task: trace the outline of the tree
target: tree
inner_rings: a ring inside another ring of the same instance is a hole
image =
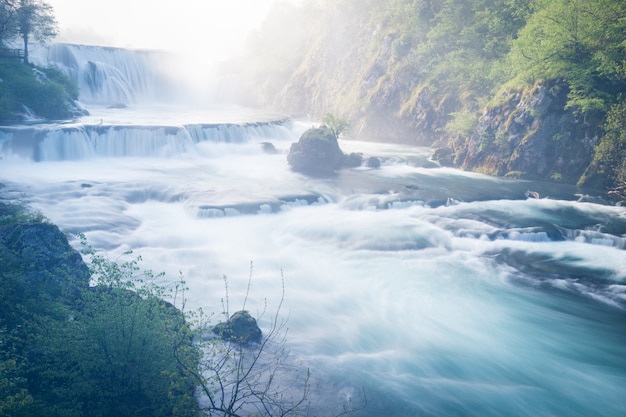
[[[209,318],[200,311],[185,311],[185,287],[182,279],[170,290],[153,282],[155,278],[163,278],[163,273],[156,276],[150,271],[141,271],[139,265],[140,257],[127,262],[112,262],[86,245],[85,254],[91,256],[90,266],[97,284],[97,301],[94,305],[103,312],[94,315],[94,319],[82,318],[86,323],[77,334],[84,334],[90,343],[80,355],[90,358],[88,362],[78,360],[87,371],[79,385],[87,388],[79,403],[98,401],[98,413],[91,412],[89,416],[125,415],[148,416],[195,416],[199,412],[204,416],[237,417],[256,415],[270,417],[297,416],[306,411],[310,391],[309,372],[290,361],[285,342],[285,322],[278,319],[284,296],[284,290],[270,326],[259,342],[243,343],[235,338],[208,337],[212,332]],[[189,396],[192,386],[197,386],[201,395],[199,408]],[[224,318],[230,317],[228,303],[228,279],[224,277],[226,288]],[[343,406],[341,414],[355,410],[351,403]],[[248,291],[252,276],[251,264]],[[160,340],[158,345],[152,342],[156,338]],[[242,309],[246,307],[247,294]],[[164,297],[172,303],[164,303]]]
[[[15,33],[15,18],[17,10],[16,4],[17,0],[0,0],[0,49],[4,46],[2,42]]]
[[[333,115],[329,113],[325,115],[322,119],[322,125],[331,131],[335,138],[338,139],[341,134],[346,131],[349,126],[349,121],[340,117]]]
[[[569,88],[568,105],[585,114],[591,112],[603,114],[607,111],[618,93],[626,90],[626,76],[624,55],[626,51],[626,6],[623,1],[613,0],[538,0],[532,16],[514,43],[512,53],[513,62],[517,64],[517,69],[528,78],[536,79],[564,79]]]
[[[28,45],[30,37],[41,42],[54,37],[58,34],[57,23],[56,19],[53,13],[53,9],[51,5],[41,0],[19,0],[16,16],[17,28],[17,33],[22,39],[24,47],[24,62],[28,63],[29,54]]]
[[[103,399],[129,399],[122,404],[135,409],[121,408],[120,403],[102,402],[98,414],[90,413],[91,416],[121,415],[156,416],[163,415],[186,416],[202,415],[214,417],[241,417],[245,416],[286,417],[306,414],[311,387],[309,370],[292,361],[286,348],[285,329],[286,322],[279,318],[284,298],[284,288],[277,308],[264,335],[260,340],[248,343],[234,337],[212,337],[210,318],[199,311],[185,311],[184,281],[178,281],[172,291],[154,283],[155,276],[149,271],[140,271],[139,265],[140,257],[128,262],[113,262],[89,248],[84,252],[91,256],[91,268],[100,288],[98,297],[105,301],[104,306],[98,301],[99,309],[106,308],[106,312],[95,316],[98,321],[90,321],[83,331],[93,343],[83,354],[91,358],[86,365],[91,370],[94,386],[88,390]],[[230,319],[228,295],[228,278],[224,277],[225,286],[224,317]],[[200,394],[199,409],[189,396],[191,386],[198,386]],[[338,416],[356,411],[357,407],[350,403],[343,404]],[[151,343],[155,337],[162,341],[156,351]],[[168,319],[159,323],[158,316],[166,311]],[[171,406],[172,401],[176,407],[157,409],[155,405]],[[170,385],[158,386],[157,381],[170,381]],[[248,282],[248,292],[252,278],[252,262]],[[152,375],[147,371],[162,369],[166,370]],[[248,293],[241,309],[245,310]],[[163,303],[164,296],[172,304]],[[144,387],[145,381],[150,381],[150,386]]]
[[[69,382],[71,395],[66,394],[59,397],[72,400],[84,408],[82,415],[98,416],[197,417],[197,402],[194,396],[196,382],[185,370],[197,368],[200,354],[192,339],[192,332],[181,310],[177,309],[168,299],[176,303],[177,298],[185,289],[183,280],[176,281],[172,287],[168,288],[155,284],[155,280],[164,275],[139,268],[140,257],[127,261],[114,262],[86,245],[83,253],[91,257],[89,262],[92,279],[96,284],[83,294],[82,301],[85,306],[72,321],[66,338],[72,341],[72,349],[64,354],[64,364],[68,364],[80,381],[74,384]]]
[[[12,340],[18,338],[15,332],[8,332],[6,328],[0,327],[0,417],[18,416],[32,403],[33,399],[29,392],[24,370],[24,358],[16,351],[15,344],[19,344]]]
[[[614,190],[609,194],[622,198],[626,198],[626,153],[626,103],[621,96],[617,103],[613,105],[608,113],[604,123],[604,133],[596,147],[593,159],[583,176],[579,182],[580,185],[591,186],[599,188],[608,188]]]

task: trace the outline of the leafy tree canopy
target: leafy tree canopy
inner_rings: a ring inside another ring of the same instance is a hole
[[[511,58],[519,74],[531,81],[539,79],[563,79],[569,87],[569,105],[584,113],[593,112],[606,112],[619,93],[626,89],[626,3],[614,0],[540,0],[535,3],[532,15],[514,43]]]
[[[30,40],[43,41],[55,37],[58,33],[57,21],[54,15],[52,6],[48,3],[42,0],[0,0],[0,44],[14,37],[22,38],[24,50],[24,61],[28,64],[28,50]]]
[[[322,125],[329,129],[335,138],[336,139],[349,128],[349,121],[340,117],[330,114],[326,114],[322,119]]]

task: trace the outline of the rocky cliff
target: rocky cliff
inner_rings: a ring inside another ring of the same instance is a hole
[[[493,175],[529,179],[547,180],[571,183],[576,183],[592,160],[599,133],[598,125],[589,123],[580,117],[571,109],[566,109],[567,90],[564,86],[553,82],[539,84],[528,90],[505,90],[498,96],[499,103],[485,109],[471,135],[467,138],[442,136],[435,142],[443,148],[434,153],[445,163],[464,169]]]
[[[551,2],[545,3],[546,9],[535,9],[530,1],[498,2],[487,8],[481,1],[371,1],[337,0],[319,3],[309,1],[289,12],[297,27],[291,27],[290,36],[265,30],[240,66],[245,68],[243,79],[253,96],[249,100],[261,106],[318,119],[328,112],[350,120],[352,129],[344,136],[355,139],[435,146],[435,158],[443,164],[488,174],[595,186],[605,189],[619,187],[626,178],[626,127],[615,122],[610,144],[606,145],[606,120],[619,120],[625,110],[622,92],[626,95],[626,78],[621,69],[623,58],[623,35],[608,36],[590,29],[570,51],[567,37],[563,40],[552,31],[568,34],[575,29],[560,21],[560,26],[548,18],[551,13],[577,13],[568,2],[561,11],[551,9]],[[624,9],[620,2],[597,3],[585,0],[587,6],[594,8],[605,24],[621,30],[624,26],[610,17]],[[282,51],[288,60],[276,59],[277,51]],[[606,149],[599,162],[597,153],[600,148]],[[271,55],[259,55],[259,51],[273,51]]]

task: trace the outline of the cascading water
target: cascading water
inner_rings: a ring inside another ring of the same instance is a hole
[[[228,275],[230,303],[235,306],[245,298],[250,261],[254,262],[253,282],[247,307],[252,313],[278,305],[284,275],[286,296],[282,314],[289,317],[287,343],[292,355],[312,370],[315,382],[312,404],[318,415],[330,414],[351,397],[358,406],[364,391],[368,405],[357,416],[622,416],[626,406],[626,208],[588,202],[569,187],[494,178],[440,167],[428,160],[428,148],[341,141],[342,150],[380,157],[382,167],[346,169],[333,178],[313,179],[291,172],[286,161],[287,150],[307,124],[285,122],[282,117],[233,108],[194,113],[170,110],[158,114],[138,109],[97,109],[92,116],[73,123],[0,129],[0,179],[3,196],[23,198],[70,234],[83,232],[94,247],[107,250],[113,259],[130,249],[143,256],[147,268],[166,272],[165,285],[182,271],[190,287],[189,305],[220,312],[224,274]],[[264,153],[262,142],[271,142],[278,152]],[[526,198],[527,190],[536,191],[541,198]]]
[[[288,126],[290,122],[286,119],[273,121],[244,123],[240,124],[228,123],[177,125],[108,125],[86,124],[16,127],[0,127],[0,153],[5,154],[7,158],[20,157],[38,162],[47,161],[79,160],[96,157],[135,157],[175,155],[193,151],[196,144],[205,141],[217,143],[239,143],[248,141],[251,137],[266,138],[290,136]]]
[[[172,80],[164,69],[168,67],[173,58],[170,54],[159,51],[136,51],[110,47],[99,47],[58,43],[47,45],[38,45],[33,48],[31,60],[38,65],[49,65],[57,67],[77,83],[80,92],[79,99],[86,104],[112,105],[144,103],[172,98],[175,88]]]

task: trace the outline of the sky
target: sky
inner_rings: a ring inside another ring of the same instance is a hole
[[[138,49],[159,49],[172,50],[184,53],[196,53],[210,55],[215,59],[225,59],[240,50],[251,31],[260,26],[274,0],[46,0],[52,6],[59,25],[60,35],[56,40],[66,42],[124,47]]]

